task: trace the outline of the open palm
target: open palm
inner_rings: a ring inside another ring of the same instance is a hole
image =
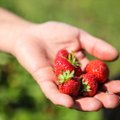
[[[94,56],[100,59],[105,60],[113,60],[117,58],[118,54],[115,48],[103,41],[97,38],[90,35],[84,31],[79,29],[72,26],[61,23],[53,22],[48,22],[43,24],[37,25],[33,25],[25,31],[25,32],[17,41],[14,48],[13,53],[21,64],[24,66],[37,82],[40,86],[40,87],[48,99],[50,99],[53,103],[57,105],[61,105],[66,107],[84,111],[93,111],[101,109],[103,107],[108,108],[112,108],[116,107],[119,103],[119,96],[118,96],[114,94],[120,92],[120,82],[118,81],[111,81],[105,84],[104,86],[109,93],[103,92],[101,91],[98,93],[93,97],[87,97],[81,98],[74,100],[69,95],[63,94],[59,92],[55,83],[54,82],[56,78],[56,77],[53,71],[53,64],[54,58],[58,50],[65,48],[69,51],[75,51],[75,55],[79,58],[84,70],[84,67],[89,61],[85,55],[83,51],[85,51]]]

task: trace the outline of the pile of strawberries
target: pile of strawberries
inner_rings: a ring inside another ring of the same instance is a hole
[[[85,70],[83,72],[81,69],[80,65],[79,60],[75,57],[73,52],[71,53],[64,49],[60,50],[59,50],[56,56],[55,61],[54,67],[54,71],[57,77],[56,83],[58,87],[59,91],[65,94],[67,94],[73,97],[83,96],[86,97],[94,96],[98,90],[99,85],[104,84],[108,79],[109,74],[109,70],[107,66],[103,61],[99,60],[93,60],[89,62],[86,66]]]

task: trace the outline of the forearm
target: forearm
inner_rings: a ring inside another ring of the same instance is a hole
[[[0,9],[0,51],[8,52],[11,53],[12,49],[14,46],[16,41],[19,37],[24,31],[31,23],[27,22],[28,21],[23,20],[17,16],[1,8]]]

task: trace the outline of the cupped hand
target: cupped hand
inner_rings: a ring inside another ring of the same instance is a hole
[[[56,77],[53,71],[54,58],[58,50],[62,49],[63,48],[67,49],[69,51],[75,51],[75,55],[79,58],[84,70],[84,67],[89,61],[85,55],[84,52],[85,51],[94,56],[98,58],[103,60],[107,60],[111,61],[117,58],[118,56],[117,50],[107,43],[97,38],[92,36],[84,31],[80,29],[63,23],[53,22],[46,22],[48,23],[39,24],[41,25],[37,24],[32,25],[25,30],[24,30],[22,35],[17,39],[13,49],[12,54],[17,58],[20,63],[33,77],[39,85],[46,97],[52,101],[55,105],[59,105],[64,106],[68,108],[71,108],[84,111],[93,111],[101,109],[103,107],[108,108],[112,108],[116,107],[119,103],[119,98],[120,97],[115,94],[120,92],[120,82],[118,81],[111,81],[105,84],[106,90],[110,92],[99,91],[94,97],[86,97],[82,98],[82,97],[75,100],[74,100],[68,95],[60,93],[55,83]]]

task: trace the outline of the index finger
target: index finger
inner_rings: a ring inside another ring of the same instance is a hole
[[[87,52],[96,57],[103,60],[110,60],[108,61],[115,60],[118,56],[118,51],[111,45],[104,41],[89,34],[84,31],[80,30],[79,40],[82,48],[86,50]]]

